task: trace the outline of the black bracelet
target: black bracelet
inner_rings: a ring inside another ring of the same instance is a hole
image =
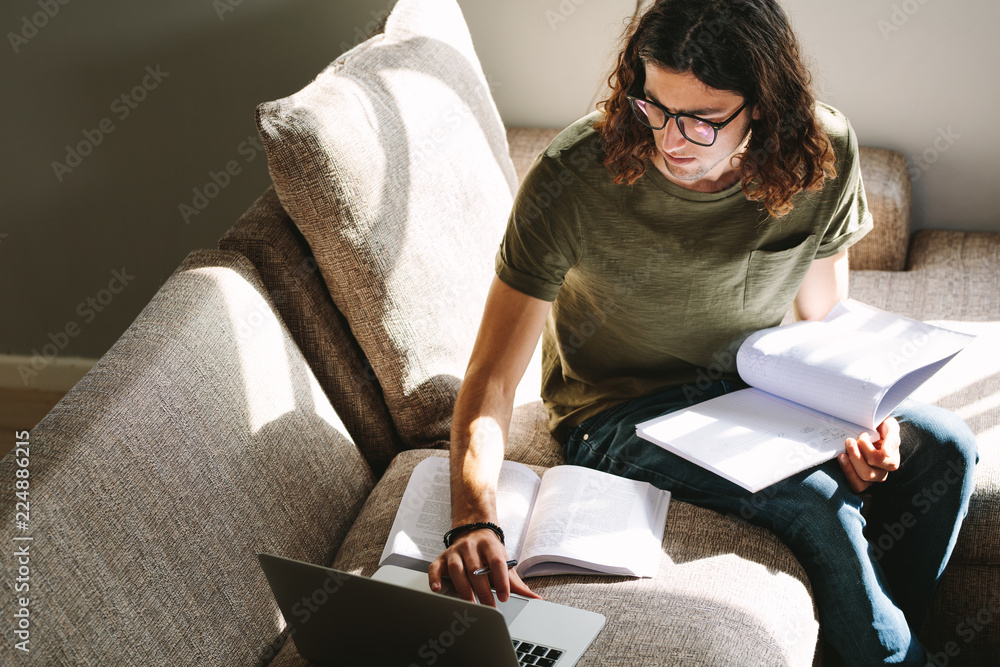
[[[443,540],[446,548],[451,547],[454,537],[460,533],[481,529],[488,529],[492,531],[499,537],[501,544],[505,545],[504,538],[504,534],[501,528],[492,522],[475,522],[453,528],[445,533]]]

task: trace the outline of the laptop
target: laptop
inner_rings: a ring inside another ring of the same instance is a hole
[[[267,553],[257,555],[300,656],[319,665],[376,665],[388,667],[469,667],[518,667],[525,664],[546,667],[573,667],[605,624],[605,616],[581,609],[514,595],[497,609],[444,594],[430,592],[426,573],[390,566],[381,567],[371,579]]]

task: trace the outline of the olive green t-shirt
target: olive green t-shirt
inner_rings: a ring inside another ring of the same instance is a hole
[[[837,176],[818,191],[800,193],[793,200],[794,210],[781,218],[770,217],[760,203],[747,200],[739,183],[717,193],[694,192],[669,181],[647,158],[645,173],[632,185],[615,185],[603,164],[604,154],[592,125],[601,112],[586,115],[559,134],[531,166],[518,191],[496,259],[496,273],[504,283],[528,295],[554,302],[543,333],[542,397],[549,412],[549,428],[562,440],[566,429],[614,405],[667,387],[687,385],[704,387],[709,379],[736,377],[735,349],[751,332],[780,324],[813,260],[838,254],[872,228],[859,169],[856,137],[845,116],[821,103],[816,112],[835,149]]]

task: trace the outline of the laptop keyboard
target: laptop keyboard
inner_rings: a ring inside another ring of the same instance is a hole
[[[557,664],[558,660],[562,657],[564,651],[542,645],[531,643],[514,639],[512,641],[520,666],[532,666],[551,667]]]

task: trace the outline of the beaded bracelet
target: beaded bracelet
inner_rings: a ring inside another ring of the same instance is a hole
[[[445,533],[444,538],[444,543],[447,548],[451,546],[455,536],[460,533],[481,529],[488,529],[492,531],[499,537],[501,544],[505,545],[504,538],[504,534],[501,528],[492,522],[475,522],[453,528]]]

